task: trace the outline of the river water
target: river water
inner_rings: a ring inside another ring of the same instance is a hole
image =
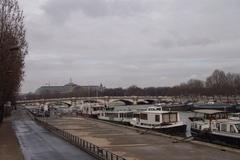
[[[196,116],[196,113],[189,111],[179,111],[180,119],[182,122],[183,120],[183,123],[187,125],[186,134],[187,137],[191,136],[190,130],[191,122],[189,119],[189,117]],[[124,106],[114,106],[114,110],[132,110],[134,111],[148,108],[149,107],[154,105],[126,105]]]

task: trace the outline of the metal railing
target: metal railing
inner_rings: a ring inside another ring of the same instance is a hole
[[[111,152],[107,150],[93,144],[77,136],[73,135],[70,133],[56,127],[36,117],[35,116],[35,120],[41,125],[53,133],[61,137],[72,144],[78,147],[82,150],[90,154],[96,158],[100,160],[126,160],[126,159]]]

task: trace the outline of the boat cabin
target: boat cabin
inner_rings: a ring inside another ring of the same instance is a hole
[[[133,117],[134,115],[133,111],[103,111],[98,115],[98,119],[111,121],[122,122],[130,122],[130,121]]]
[[[228,119],[228,117],[227,113],[222,111],[216,110],[195,110],[195,112],[202,113],[204,114],[204,116],[203,120],[194,121],[191,126],[191,128],[199,130],[206,130],[208,129],[212,131],[219,132],[239,133],[240,133],[240,121],[235,121]]]
[[[217,121],[216,120],[215,128],[213,128],[213,131],[223,132],[236,133],[240,133],[240,120],[239,122],[237,121],[221,120]]]
[[[185,133],[186,129],[186,125],[182,122],[180,120],[179,113],[175,111],[174,112],[170,111],[162,111],[162,108],[160,107],[150,107],[146,109],[148,110],[142,111],[140,112],[138,118],[132,118],[132,120],[130,122],[131,125],[142,128],[151,129],[160,131],[167,132],[171,134],[174,134],[174,132],[179,133]]]
[[[94,103],[90,103],[88,104],[84,104],[81,109],[82,113],[83,114],[92,116],[91,115],[97,116],[101,111],[105,109],[105,106],[101,104]]]
[[[201,110],[197,112],[203,113],[205,118],[202,120],[193,121],[191,125],[191,133],[193,137],[195,137],[215,143],[219,144],[228,145],[240,148],[240,121],[232,120],[228,119],[227,117],[228,117],[226,113],[221,111],[215,110]]]
[[[226,112],[218,110],[202,109],[200,110],[194,110],[194,112],[203,114],[205,116],[202,118],[209,120],[225,119],[229,118],[228,117],[228,114]]]
[[[200,120],[201,121],[195,121],[192,123],[191,124],[191,129],[192,129],[201,130],[199,131],[204,130],[209,130],[209,122],[204,121]]]
[[[240,113],[230,113],[229,112],[228,117],[230,120],[235,120],[240,121]]]
[[[167,124],[174,123],[179,121],[179,117],[178,112],[176,112],[162,111],[162,108],[160,107],[150,107],[145,111],[141,112],[139,116],[139,122],[143,125],[151,125],[153,126],[163,124],[161,125]]]
[[[113,118],[132,118],[133,116],[133,112],[131,111],[104,111],[100,113],[101,116]]]

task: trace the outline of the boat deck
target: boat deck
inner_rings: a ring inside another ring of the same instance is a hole
[[[159,159],[178,160],[206,160],[204,159],[213,160],[239,160],[240,153],[234,152],[224,151],[224,149],[218,148],[214,148],[209,145],[209,146],[186,142],[178,141],[164,136],[160,136],[149,134],[148,135],[148,131],[139,131],[116,125],[114,125],[96,120],[81,118],[66,118],[52,119],[48,119],[49,123],[59,128],[69,132],[82,138],[94,144],[107,149],[113,152],[130,160],[155,160]]]

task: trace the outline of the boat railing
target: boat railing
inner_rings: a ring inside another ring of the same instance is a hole
[[[147,111],[162,111],[162,107],[149,107],[148,106]]]

